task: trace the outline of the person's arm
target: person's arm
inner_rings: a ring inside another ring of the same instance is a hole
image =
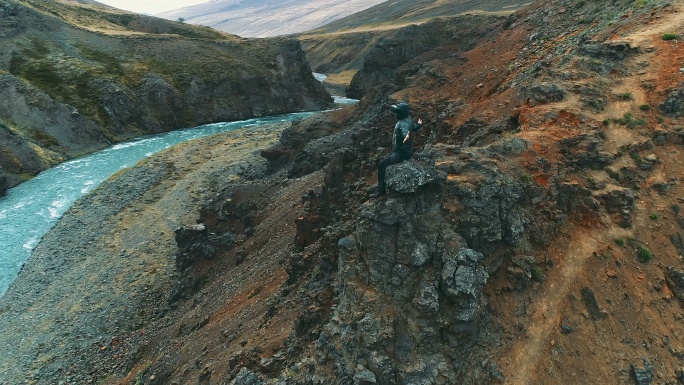
[[[404,136],[403,144],[404,143],[405,143],[409,140],[411,133],[412,123],[404,123],[406,124],[402,124],[401,129]]]
[[[404,138],[403,143],[406,143],[409,139],[412,131],[413,132],[418,131],[422,126],[422,119],[420,118],[419,117],[417,125],[412,124],[410,128],[407,131]]]

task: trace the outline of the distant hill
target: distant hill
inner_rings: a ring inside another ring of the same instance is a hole
[[[384,2],[360,11],[350,16],[333,21],[312,32],[314,33],[351,31],[356,28],[362,28],[366,30],[376,30],[394,26],[402,26],[409,23],[423,22],[438,17],[454,16],[466,13],[490,13],[509,14],[529,3],[529,1],[517,0],[398,0]]]
[[[297,33],[316,28],[359,11],[383,2],[383,0],[288,0],[277,2],[262,0],[216,0],[159,14],[157,16],[171,20],[182,20],[187,23],[207,26],[220,30],[246,37],[267,37]]]

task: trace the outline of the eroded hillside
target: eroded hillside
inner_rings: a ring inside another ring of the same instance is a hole
[[[417,55],[430,50],[448,40],[459,40],[466,47],[481,36],[482,32],[477,30],[490,28],[496,18],[503,18],[527,4],[516,0],[496,1],[445,0],[441,1],[395,1],[382,3],[298,36],[302,43],[314,71],[331,75],[325,82],[333,92],[344,94],[351,81],[351,77],[358,71],[368,65],[373,71],[380,60],[390,73]],[[363,91],[354,88],[349,92],[352,97],[359,98]],[[355,81],[359,84],[370,80],[366,78]],[[366,86],[370,89],[379,82]],[[383,53],[382,48],[393,51]]]
[[[184,198],[177,188],[170,197],[189,205],[181,228],[159,236],[168,251],[157,257],[167,271],[175,269],[177,280],[136,294],[157,304],[140,324],[111,331],[80,346],[79,364],[64,371],[71,378],[114,384],[588,384],[679,384],[682,380],[684,273],[681,165],[682,151],[684,2],[617,0],[609,4],[568,1],[537,1],[482,32],[478,43],[464,50],[460,41],[445,41],[396,69],[392,77],[367,92],[359,105],[292,124],[283,131],[277,144],[263,149],[260,167],[242,167],[209,174],[202,184],[211,188]],[[388,169],[388,195],[372,199],[367,191],[376,181],[376,163],[389,152],[394,116],[382,103],[405,100],[426,123],[416,138],[414,159]],[[200,145],[194,159],[191,151],[162,154],[133,172],[152,172],[154,162],[166,164],[218,166],[205,158]],[[141,198],[130,213],[121,212],[121,230],[134,237],[136,225],[153,226]],[[27,309],[25,330],[51,307],[47,300]],[[32,370],[36,383],[53,376]],[[163,185],[149,193],[165,198]],[[67,362],[51,357],[51,368]],[[101,288],[126,287],[112,281]],[[146,277],[160,274],[145,266]]]
[[[11,186],[57,163],[133,137],[213,122],[235,120],[294,111],[319,109],[329,105],[331,99],[313,77],[298,42],[288,39],[248,40],[213,30],[125,12],[94,4],[69,1],[21,1],[7,0],[0,2],[0,87],[3,97],[0,101],[0,165]]]

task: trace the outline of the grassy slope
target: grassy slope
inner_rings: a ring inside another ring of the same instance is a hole
[[[33,175],[50,164],[87,153],[110,142],[125,140],[136,136],[223,120],[232,120],[304,109],[310,95],[319,95],[302,76],[306,71],[301,67],[289,68],[297,59],[295,45],[285,39],[249,40],[215,30],[127,12],[91,2],[19,0],[8,2],[1,23],[4,38],[0,40],[0,74],[13,76],[4,80],[4,86],[17,90],[12,103],[24,103],[21,107],[9,106],[0,115],[2,129],[34,147],[33,155],[19,154],[12,148],[0,147],[0,166],[12,175]],[[79,117],[88,120],[90,129],[84,137],[93,138],[93,143],[79,143],[74,132],[81,124]],[[49,96],[49,103],[65,111],[59,117],[32,101],[45,98],[43,92]],[[246,92],[247,89],[258,89],[264,92]],[[284,55],[283,64],[275,59]],[[27,156],[41,161],[26,161]],[[28,163],[40,165],[28,167]]]

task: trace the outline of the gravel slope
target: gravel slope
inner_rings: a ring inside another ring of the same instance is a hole
[[[82,383],[98,379],[89,374],[101,369],[91,356],[113,336],[137,330],[155,319],[166,310],[167,298],[174,280],[174,256],[177,250],[173,230],[183,225],[192,224],[198,218],[197,203],[214,194],[219,181],[238,180],[245,174],[259,174],[264,168],[264,162],[258,153],[259,149],[271,145],[278,137],[283,126],[269,126],[263,128],[230,132],[188,142],[153,156],[130,169],[120,172],[75,204],[43,239],[13,285],[0,302],[0,384],[33,383],[37,384]]]

